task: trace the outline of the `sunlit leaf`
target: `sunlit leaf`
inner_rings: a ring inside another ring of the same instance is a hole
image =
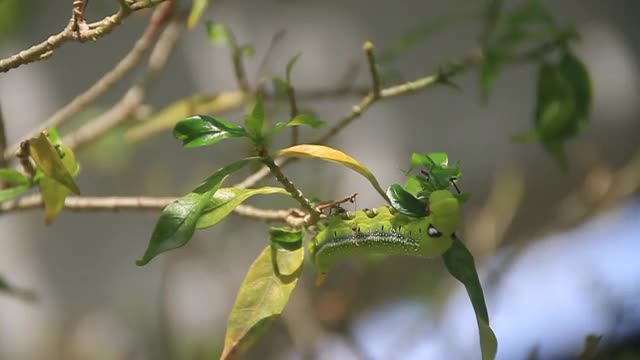
[[[286,268],[296,268],[295,272],[290,275],[279,274],[275,267],[274,250],[268,245],[252,264],[238,292],[234,306],[228,321],[224,344],[224,348],[221,359],[234,359],[249,348],[268,328],[274,320],[278,318],[284,309],[295,286],[299,277],[303,262],[304,251],[298,251],[295,256],[288,258]]]
[[[357,172],[367,178],[382,197],[388,202],[390,202],[384,190],[382,189],[374,175],[362,164],[348,155],[338,150],[322,145],[315,145],[305,144],[303,145],[296,145],[276,152],[275,156],[307,158],[314,158],[321,159],[340,164]]]
[[[207,228],[215,225],[227,216],[239,205],[250,197],[255,195],[278,194],[289,195],[283,188],[273,187],[262,187],[264,188],[251,189],[229,188],[219,189],[213,196],[206,205],[197,223],[196,227],[199,229]]]
[[[450,274],[462,283],[466,289],[475,312],[478,326],[481,350],[483,360],[490,360],[495,359],[498,345],[496,337],[489,325],[489,317],[480,281],[475,266],[475,262],[473,256],[462,242],[458,238],[454,238],[453,244],[443,255],[444,262]]]
[[[218,170],[194,190],[190,193],[176,200],[167,206],[163,211],[154,229],[146,251],[142,258],[136,261],[137,266],[145,265],[160,253],[175,249],[185,245],[191,238],[195,231],[198,220],[214,194],[228,175],[240,169],[249,163],[260,160],[260,158],[247,158],[231,164]]]
[[[189,13],[189,17],[187,20],[187,25],[190,29],[194,27],[198,22],[209,5],[209,0],[193,0],[193,4],[191,6],[191,10]]]
[[[427,215],[427,211],[426,203],[418,199],[413,195],[398,184],[392,184],[387,191],[387,195],[391,202],[392,207],[401,213],[413,217],[423,217]]]
[[[61,184],[57,181],[47,176],[44,176],[38,181],[45,208],[45,223],[50,225],[64,207],[65,200],[69,193],[69,189]],[[61,144],[61,149],[65,155],[62,159],[62,162],[68,172],[74,176],[76,176],[79,170],[78,165],[75,160],[75,156],[71,149]]]
[[[173,133],[174,137],[182,141],[183,146],[188,147],[194,147],[211,145],[228,138],[237,138],[247,136],[242,127],[232,124],[222,119],[203,115],[197,115],[178,122],[174,128]]]
[[[66,187],[74,193],[79,194],[80,191],[71,174],[64,165],[60,156],[43,131],[39,137],[30,139],[29,144],[30,154],[38,167],[47,176],[55,180]]]

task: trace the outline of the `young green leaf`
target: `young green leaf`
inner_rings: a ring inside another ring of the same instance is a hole
[[[271,128],[269,132],[269,136],[272,137],[279,133],[283,128],[291,126],[309,126],[313,128],[318,128],[324,126],[325,122],[321,120],[310,114],[305,113],[297,116],[289,121],[285,122],[278,122]]]
[[[18,171],[14,169],[6,168],[2,168],[4,169],[0,169],[0,182],[4,182],[11,185],[24,185],[29,183],[30,179],[26,176]]]
[[[294,66],[302,54],[300,53],[290,59],[286,65],[286,80],[288,84],[291,84],[291,73]]]
[[[42,132],[39,137],[30,139],[29,144],[30,154],[38,167],[47,176],[55,180],[66,187],[74,193],[79,194],[80,191],[71,174],[64,164],[59,154],[49,140],[44,132]]]
[[[207,21],[205,24],[207,32],[208,38],[213,42],[218,45],[224,46],[228,46],[233,49],[237,49],[237,45],[233,33],[225,25],[211,22],[212,21]]]
[[[249,163],[262,159],[255,157],[237,161],[218,170],[190,193],[176,200],[167,206],[163,211],[154,229],[146,251],[142,258],[136,261],[137,266],[145,265],[160,253],[175,249],[185,245],[191,238],[196,229],[196,225],[204,209],[209,203],[212,197],[226,177],[230,174],[240,169]]]
[[[236,138],[246,136],[245,130],[241,127],[230,123],[222,119],[203,115],[196,115],[178,122],[175,126],[173,132],[174,137],[181,141],[184,147],[194,147],[211,145],[228,138]]]
[[[418,199],[413,195],[398,184],[392,184],[387,191],[387,195],[391,202],[391,206],[402,214],[413,217],[422,217],[427,216],[427,207],[426,203]]]
[[[366,177],[369,181],[382,197],[388,202],[390,201],[387,196],[384,190],[382,189],[374,175],[362,164],[348,155],[338,150],[322,145],[318,145],[302,144],[283,149],[275,153],[275,156],[306,158],[316,158],[340,164],[353,170]]]
[[[228,215],[239,205],[250,197],[261,194],[281,194],[288,195],[285,189],[277,187],[265,187],[261,188],[253,189],[227,188],[220,189],[215,193],[206,206],[196,224],[196,229],[202,229],[214,226]]]
[[[443,255],[444,262],[450,274],[453,276],[465,286],[476,315],[479,332],[481,351],[483,360],[490,360],[494,359],[497,352],[498,343],[495,335],[489,325],[489,318],[482,289],[476,269],[474,259],[472,255],[463,243],[458,238],[454,238],[453,244]]]
[[[45,223],[50,225],[64,207],[65,200],[69,193],[69,189],[61,184],[53,178],[46,176],[42,176],[38,181],[45,208]],[[75,160],[75,155],[71,149],[61,144],[61,149],[65,155],[62,159],[62,161],[67,171],[75,177],[79,171],[79,167]]]
[[[256,142],[261,142],[262,136],[262,130],[264,122],[265,116],[262,97],[257,96],[255,104],[250,114],[245,115],[245,127],[247,132],[252,139]]]
[[[321,120],[310,114],[299,114],[287,123],[287,126],[295,126],[302,125],[309,126],[313,128],[319,128],[325,125],[325,122]]]
[[[189,28],[193,28],[197,23],[208,6],[209,0],[193,0],[191,10],[188,17],[187,24]]]
[[[303,262],[304,252],[299,250],[295,250],[295,255],[287,258],[286,269],[297,269],[290,275],[279,274],[275,266],[274,252],[271,246],[267,246],[252,264],[238,292],[234,306],[229,317],[221,359],[234,359],[247,349],[266,331],[273,321],[279,317],[286,305],[300,275]]]

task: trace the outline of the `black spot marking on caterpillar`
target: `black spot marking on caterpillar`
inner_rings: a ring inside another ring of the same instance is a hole
[[[442,233],[436,229],[436,228],[431,225],[430,224],[427,232],[429,236],[433,238],[437,237],[441,237],[442,235]]]

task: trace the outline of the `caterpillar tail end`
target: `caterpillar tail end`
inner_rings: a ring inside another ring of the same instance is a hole
[[[315,284],[316,286],[320,286],[325,282],[327,275],[327,273],[318,273],[318,274],[316,278]]]

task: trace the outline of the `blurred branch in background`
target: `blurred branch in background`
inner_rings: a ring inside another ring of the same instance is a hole
[[[110,89],[128,73],[141,60],[148,49],[154,42],[160,31],[170,16],[173,10],[173,5],[169,2],[157,8],[152,15],[148,25],[141,37],[136,42],[133,47],[116,65],[113,69],[106,73],[90,87],[75,98],[52,115],[38,127],[24,137],[27,138],[37,136],[39,132],[52,127],[57,127],[63,124],[81,111]],[[19,143],[1,149],[4,156],[4,160],[8,160],[14,157],[16,149],[19,147]]]
[[[59,33],[51,36],[46,40],[42,42],[5,59],[0,60],[0,72],[6,72],[22,65],[48,58],[53,55],[53,50],[70,41],[84,42],[89,41],[94,41],[109,33],[117,26],[121,24],[123,20],[134,12],[143,9],[155,6],[166,0],[144,0],[130,4],[125,1],[119,1],[120,7],[117,13],[106,17],[101,21],[88,25],[83,29],[77,24],[78,16],[83,14],[86,3],[81,4],[82,9],[78,14],[74,1],[74,6],[69,24]]]
[[[182,21],[178,19],[173,21],[164,31],[158,40],[149,58],[147,68],[138,82],[125,93],[121,100],[112,107],[109,111],[94,119],[79,129],[71,133],[64,137],[64,143],[72,149],[79,148],[97,139],[133,115],[138,107],[142,105],[144,100],[147,87],[163,69],[167,62],[178,39],[184,25]]]

